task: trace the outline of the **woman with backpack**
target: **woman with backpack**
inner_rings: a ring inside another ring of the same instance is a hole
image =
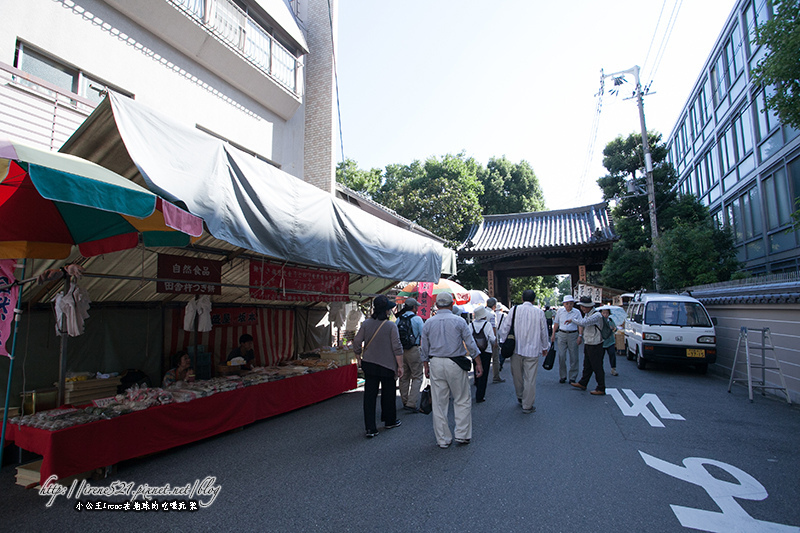
[[[612,376],[616,376],[619,374],[616,370],[616,343],[615,334],[617,327],[612,318],[610,318],[611,306],[602,306],[597,309],[604,318],[607,324],[603,326],[602,332],[603,346],[604,351],[608,353]],[[610,328],[610,333],[606,330]]]
[[[479,350],[482,368],[484,369],[483,374],[479,377],[475,378],[476,394],[476,404],[485,401],[485,393],[489,374],[488,370],[492,357],[492,348],[496,341],[494,330],[491,324],[488,320],[490,311],[485,307],[479,307],[474,310],[474,320],[471,325],[473,337]]]

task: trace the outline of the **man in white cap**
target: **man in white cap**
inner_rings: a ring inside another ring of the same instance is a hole
[[[553,330],[550,341],[556,344],[559,368],[560,383],[565,383],[568,376],[570,384],[577,382],[579,370],[579,359],[578,346],[581,342],[582,328],[570,320],[578,319],[582,316],[579,310],[574,308],[575,301],[572,295],[566,295],[563,299],[563,307],[559,308],[553,321]],[[569,355],[569,373],[566,365],[567,357]]]
[[[453,396],[455,426],[455,442],[464,445],[469,444],[472,436],[471,417],[471,394],[468,375],[473,359],[475,366],[475,376],[480,377],[483,372],[478,349],[467,322],[460,317],[452,313],[453,297],[448,293],[439,293],[436,298],[437,314],[425,322],[422,331],[420,355],[424,368],[425,376],[431,380],[431,393],[433,426],[437,444],[441,448],[449,447],[453,439],[448,423],[449,397]]]
[[[423,375],[423,367],[420,358],[419,346],[424,322],[416,313],[419,306],[418,302],[413,298],[407,298],[398,316],[397,325],[400,338],[404,350],[403,357],[403,374],[399,380],[400,395],[405,411],[418,412],[418,403]]]

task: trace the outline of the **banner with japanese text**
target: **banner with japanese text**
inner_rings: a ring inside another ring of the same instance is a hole
[[[213,326],[253,326],[258,324],[258,318],[257,307],[247,308],[232,307],[230,308],[212,308],[211,315],[211,321]]]
[[[349,300],[349,274],[345,273],[283,266],[278,264],[250,261],[250,285],[260,288],[250,288],[250,294],[252,298],[263,300],[294,301],[320,301],[329,302]]]
[[[19,289],[19,285],[14,285],[5,289],[0,289],[0,355],[9,356],[8,343],[11,337],[12,328],[14,317],[14,309],[17,304]],[[16,281],[14,274],[16,260],[12,259],[0,260],[0,286],[10,285]]]
[[[417,313],[424,321],[431,317],[431,310],[434,304],[433,292],[434,282],[419,282],[417,286],[419,307]]]
[[[180,256],[164,254],[158,254],[157,277],[161,279],[166,279],[175,281],[157,281],[156,293],[173,293],[221,295],[221,285],[211,285],[210,283],[221,283],[222,262],[185,256]]]

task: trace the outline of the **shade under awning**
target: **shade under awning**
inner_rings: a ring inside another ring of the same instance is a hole
[[[450,255],[442,244],[379,219],[214,137],[175,121],[128,98],[109,93],[111,120],[124,145],[126,154],[136,166],[149,189],[166,198],[186,205],[190,212],[203,218],[209,231],[215,238],[278,259],[386,279],[403,280],[438,281],[445,258]],[[61,149],[71,152],[93,122],[103,122],[94,115],[109,111],[105,101]]]

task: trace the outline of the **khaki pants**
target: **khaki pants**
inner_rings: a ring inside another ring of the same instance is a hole
[[[429,362],[431,389],[433,427],[436,440],[438,445],[449,445],[452,441],[452,436],[448,423],[449,397],[453,396],[455,426],[455,438],[464,440],[472,438],[471,419],[471,395],[468,375],[467,371],[461,369],[458,364],[449,358],[433,357]]]
[[[420,359],[419,346],[415,346],[404,351],[403,358],[403,374],[399,381],[400,395],[404,406],[417,408],[424,374],[424,369]]]
[[[493,381],[498,381],[501,379],[500,375],[500,371],[499,350],[500,352],[499,344],[496,343],[493,347],[492,352],[492,360],[491,358],[493,373]],[[484,369],[484,373],[488,371],[488,369]]]
[[[539,356],[531,357],[524,357],[518,354],[514,354],[511,359],[511,369],[516,395],[518,400],[522,400],[522,409],[530,409],[534,406],[536,391],[536,377],[538,372],[539,362]]]

